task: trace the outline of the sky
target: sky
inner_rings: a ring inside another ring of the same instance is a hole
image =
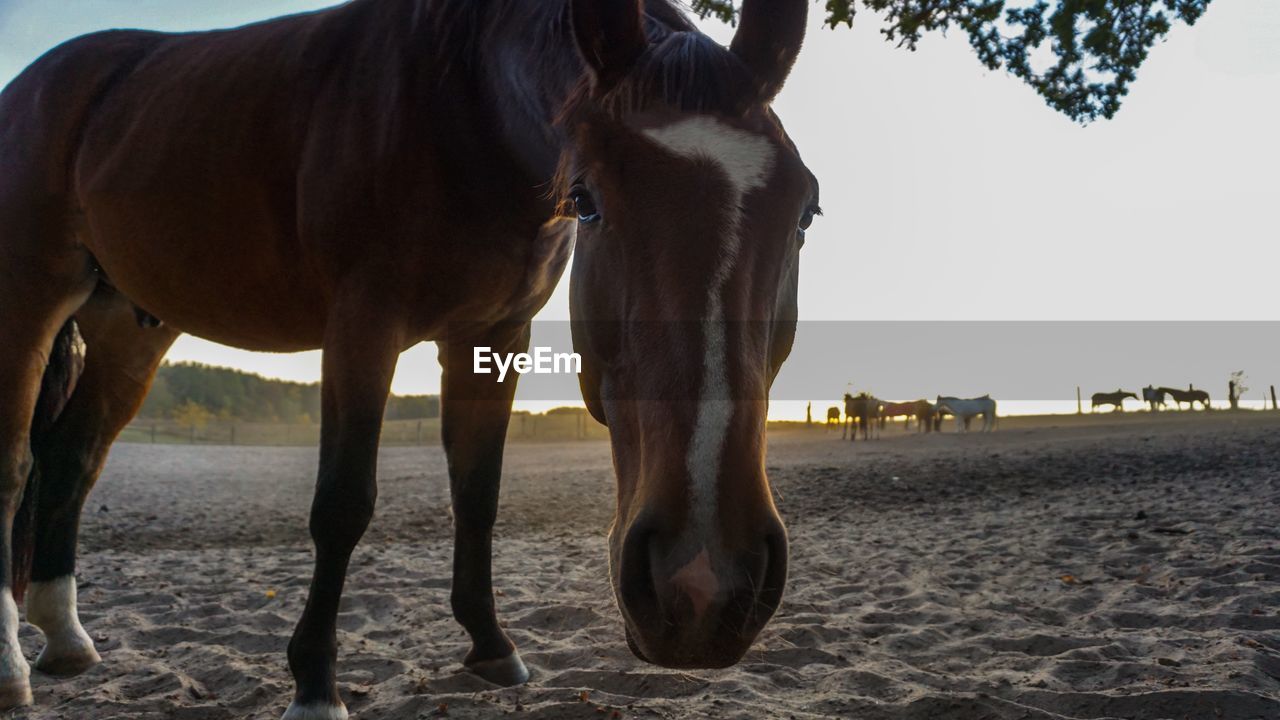
[[[1280,33],[1280,4],[1272,0],[1216,0],[1195,27],[1178,26],[1151,53],[1117,118],[1083,127],[1049,109],[1027,85],[980,65],[961,34],[928,35],[913,54],[884,41],[872,13],[861,14],[852,29],[821,29],[821,6],[814,5],[806,45],[775,107],[822,186],[823,217],[811,228],[801,261],[800,330],[796,353],[804,350],[807,320],[1280,320],[1273,277],[1280,268]],[[172,30],[220,27],[333,4],[315,0],[57,0],[0,0],[0,85],[58,41],[100,28],[135,27]],[[168,357],[236,367],[274,377],[311,382],[319,378],[320,354],[271,355],[247,353],[184,336]],[[403,355],[392,389],[399,393],[438,392],[440,374],[433,347],[424,344]],[[568,318],[566,279],[540,318]],[[702,28],[724,43],[732,29],[707,21]]]

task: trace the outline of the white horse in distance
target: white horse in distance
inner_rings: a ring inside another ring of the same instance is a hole
[[[978,398],[964,399],[953,397],[938,396],[934,408],[939,412],[944,412],[954,415],[957,421],[957,431],[962,432],[968,432],[970,422],[977,414],[983,417],[982,432],[991,432],[995,427],[997,406],[996,401],[987,395]]]

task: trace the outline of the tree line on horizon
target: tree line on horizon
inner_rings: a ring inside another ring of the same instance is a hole
[[[187,419],[196,416],[213,419],[253,422],[309,424],[320,420],[321,392],[319,383],[302,383],[273,379],[233,369],[190,362],[171,363],[166,361],[159,369],[151,389],[138,415],[142,419]],[[394,396],[389,397],[385,417],[389,420],[431,419],[440,416],[439,395]]]

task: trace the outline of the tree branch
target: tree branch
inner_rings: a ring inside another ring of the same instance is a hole
[[[1018,7],[1006,7],[1006,0],[825,0],[827,27],[851,26],[859,5],[882,15],[886,25],[880,30],[887,40],[913,51],[924,33],[957,28],[965,32],[981,63],[990,69],[1004,69],[1030,85],[1052,108],[1081,123],[1114,116],[1151,47],[1167,35],[1175,20],[1191,25],[1201,17],[1211,0],[1056,0],[1056,8],[1043,0]],[[732,24],[738,12],[734,0],[692,0],[693,10],[702,17],[716,17]],[[1047,42],[1055,61],[1037,69],[1030,57]]]

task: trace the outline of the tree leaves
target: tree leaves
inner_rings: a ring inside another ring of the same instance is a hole
[[[1009,8],[1004,0],[825,0],[827,27],[851,26],[859,6],[882,15],[886,25],[881,30],[887,40],[913,51],[924,33],[957,28],[965,32],[981,63],[993,70],[1002,68],[1029,84],[1051,107],[1082,123],[1114,116],[1151,47],[1167,35],[1177,19],[1191,26],[1202,16],[1210,0],[1057,0],[1056,7],[1042,0]],[[693,10],[703,17],[713,16],[732,23],[738,11],[733,0],[692,0]],[[1037,64],[1033,59],[1046,56],[1043,47],[1055,59]]]

